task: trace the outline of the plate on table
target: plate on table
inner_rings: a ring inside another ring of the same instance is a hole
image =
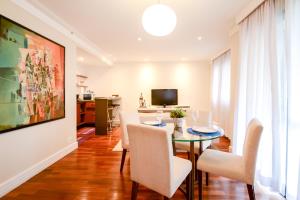
[[[213,127],[198,126],[193,126],[192,129],[193,131],[201,133],[214,133],[218,132],[218,129],[217,129]]]
[[[143,124],[147,125],[156,126],[160,125],[162,123],[158,121],[144,121]]]

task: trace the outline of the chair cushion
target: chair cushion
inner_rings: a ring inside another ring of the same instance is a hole
[[[174,171],[171,184],[171,194],[167,197],[171,198],[178,188],[182,183],[190,172],[192,168],[192,164],[189,160],[181,158],[174,156]]]
[[[190,150],[190,143],[188,142],[175,142],[175,145],[176,149],[185,150],[189,152]],[[211,145],[211,140],[207,140],[209,141],[202,141],[202,149],[203,151],[208,147]],[[199,142],[195,142],[194,145],[194,152],[195,154],[199,154]]]
[[[246,182],[245,177],[243,159],[241,156],[235,155],[234,154],[220,151],[216,150],[208,149],[206,149],[198,159],[197,164],[197,169],[202,171],[207,172],[218,175],[233,179],[239,180],[245,182]]]

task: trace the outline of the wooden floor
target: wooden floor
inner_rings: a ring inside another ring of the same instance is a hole
[[[19,187],[2,198],[4,200],[51,200],[85,200],[102,199],[113,200],[130,199],[131,187],[129,168],[128,156],[125,164],[123,173],[119,173],[119,168],[121,152],[113,152],[112,150],[119,140],[119,130],[117,127],[110,136],[94,136],[81,144],[79,148],[37,175]],[[224,178],[211,175],[208,187],[204,186],[203,190],[204,199],[219,200],[227,199],[236,200],[241,200],[248,199],[246,188],[242,183]],[[149,200],[163,199],[160,195],[144,187],[140,187],[138,195],[138,199],[151,199]],[[216,144],[216,146],[226,150],[228,143],[224,138],[221,142]],[[177,191],[172,199],[185,199],[180,191]],[[195,187],[195,199],[198,198],[196,185]],[[258,199],[263,199],[258,196]]]

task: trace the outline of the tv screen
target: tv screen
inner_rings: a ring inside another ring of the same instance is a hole
[[[178,96],[177,89],[152,89],[151,92],[151,104],[154,105],[177,105],[178,103]]]

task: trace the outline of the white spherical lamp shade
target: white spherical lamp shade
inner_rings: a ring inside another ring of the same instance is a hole
[[[149,7],[144,11],[142,19],[142,23],[145,31],[150,34],[158,37],[165,36],[171,33],[175,28],[177,19],[176,16],[175,12],[169,7],[165,5],[161,4],[156,4]]]

